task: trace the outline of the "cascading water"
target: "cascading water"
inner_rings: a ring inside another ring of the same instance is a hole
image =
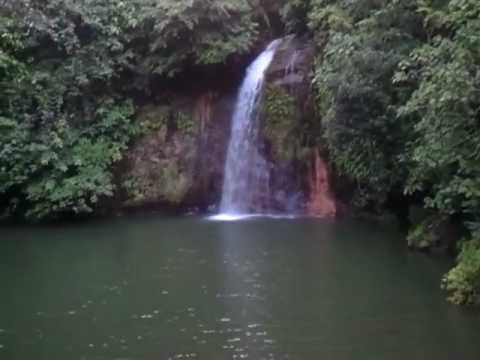
[[[232,130],[225,168],[225,174],[221,205],[221,216],[228,217],[233,217],[262,212],[264,204],[262,197],[268,199],[269,173],[269,165],[258,149],[259,138],[258,109],[261,100],[265,74],[273,59],[280,40],[275,40],[267,47],[249,67],[245,78],[239,92],[233,118]]]
[[[232,127],[226,162],[220,213],[209,219],[225,221],[243,219],[253,216],[294,217],[304,215],[319,217],[335,217],[337,211],[335,199],[331,193],[328,166],[321,156],[319,150],[315,149],[311,163],[297,158],[286,161],[277,157],[275,140],[263,131],[262,121],[267,121],[262,111],[262,106],[266,74],[270,73],[268,80],[270,86],[279,91],[286,91],[295,102],[294,106],[301,112],[306,103],[302,96],[305,85],[308,81],[308,67],[311,63],[309,54],[305,47],[293,38],[289,37],[280,40],[275,40],[261,53],[249,67],[239,92],[232,120]],[[290,121],[302,121],[299,115]],[[270,68],[275,57],[275,64]]]

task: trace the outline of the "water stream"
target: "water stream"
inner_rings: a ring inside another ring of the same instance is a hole
[[[248,214],[264,212],[265,208],[268,204],[269,190],[269,166],[268,162],[261,153],[259,147],[259,138],[258,109],[261,99],[265,73],[273,59],[280,40],[275,40],[265,49],[249,67],[245,78],[238,94],[237,102],[232,121],[232,129],[225,168],[225,174],[221,205],[221,215],[217,217],[226,219],[240,217]]]

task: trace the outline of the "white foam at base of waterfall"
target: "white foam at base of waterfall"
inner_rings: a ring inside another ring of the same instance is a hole
[[[248,214],[240,215],[242,214],[237,214],[219,213],[221,214],[211,216],[206,219],[212,221],[224,222],[241,221],[260,219],[264,218],[267,219],[294,219],[299,218],[299,216],[293,215],[286,215],[264,214]]]

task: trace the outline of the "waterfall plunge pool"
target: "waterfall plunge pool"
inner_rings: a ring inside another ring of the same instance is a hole
[[[326,221],[299,218],[294,220],[259,218],[236,222],[218,222],[200,218],[133,217],[75,225],[1,228],[0,233],[0,276],[1,290],[0,325],[0,360],[27,360],[78,359],[93,360],[244,359],[357,360],[377,358],[384,360],[394,359],[477,360],[480,354],[480,314],[447,304],[439,285],[441,277],[451,265],[449,260],[408,252],[401,234],[391,227],[346,221]]]

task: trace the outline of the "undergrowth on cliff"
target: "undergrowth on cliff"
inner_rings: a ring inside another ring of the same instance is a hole
[[[186,196],[191,186],[192,180],[179,162],[173,156],[170,158],[166,158],[153,163],[149,162],[145,163],[141,170],[137,169],[136,175],[127,175],[127,178],[122,185],[127,192],[128,198],[125,204],[132,206],[156,201],[174,204],[179,204]]]
[[[265,89],[263,109],[263,121],[264,133],[272,148],[273,156],[277,161],[288,162],[294,158],[299,147],[299,131],[298,133],[299,122],[298,111],[294,97],[290,95],[287,91],[279,87],[271,85]]]

